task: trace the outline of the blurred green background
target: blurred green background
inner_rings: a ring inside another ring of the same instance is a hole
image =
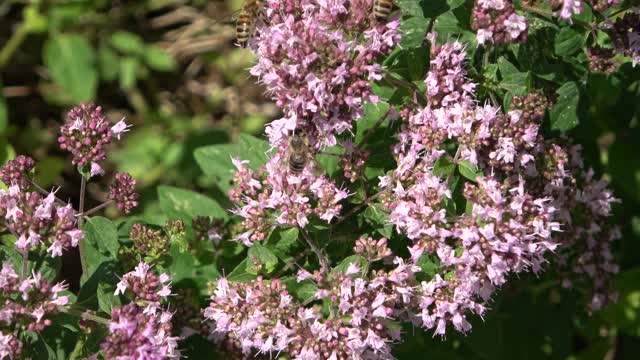
[[[157,185],[170,185],[202,192],[224,202],[222,194],[213,190],[193,159],[193,150],[200,146],[234,141],[240,133],[260,134],[266,122],[278,116],[278,111],[247,71],[255,60],[249,51],[233,46],[235,33],[229,22],[235,9],[241,6],[241,0],[218,1],[156,0],[141,1],[73,0],[0,0],[0,164],[19,154],[28,154],[38,160],[37,181],[46,188],[61,186],[60,196],[75,203],[80,177],[57,146],[57,131],[68,109],[79,102],[96,101],[114,122],[124,116],[135,126],[110,152],[107,172],[117,169],[131,173],[138,181],[142,204],[135,214],[149,218],[160,212],[157,193]],[[587,94],[581,98],[581,124],[569,134],[585,147],[587,162],[608,178],[622,204],[616,207],[615,222],[623,227],[624,238],[614,248],[622,269],[615,283],[621,299],[603,311],[589,316],[576,298],[558,288],[551,274],[516,278],[500,292],[485,320],[476,319],[473,332],[468,337],[449,333],[445,341],[417,329],[405,328],[406,343],[397,346],[396,353],[400,359],[433,358],[459,359],[637,359],[640,348],[640,88],[640,72],[625,66],[614,76],[590,75],[586,83]],[[111,180],[108,176],[89,185],[90,206],[104,200],[102,191]],[[210,358],[211,354],[192,354],[191,358]],[[117,216],[115,209],[107,209],[107,216]],[[74,271],[73,260],[65,269]]]

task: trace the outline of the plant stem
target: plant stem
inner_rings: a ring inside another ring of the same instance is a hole
[[[80,218],[82,217],[90,215],[108,206],[113,203],[113,200],[109,200],[93,208],[81,213],[79,213],[75,216]]]
[[[108,319],[91,314],[87,313],[75,308],[67,308],[63,310],[63,311],[71,315],[77,316],[83,319],[93,321],[101,324],[108,325],[109,325],[110,321]]]
[[[28,35],[28,31],[25,26],[23,21],[5,44],[0,51],[0,71],[7,64],[14,53],[18,48],[24,41]]]
[[[48,195],[51,193],[50,192],[43,188],[33,181],[34,180],[29,179],[30,184],[35,187],[37,191],[44,195]],[[56,196],[55,199],[56,202],[60,205],[66,205],[66,203],[61,199]]]
[[[461,154],[461,150],[462,146],[458,146],[456,152],[452,161],[454,165],[457,165],[458,163],[459,158]],[[446,183],[448,184],[452,176],[455,171],[455,167],[453,171],[453,172],[448,175],[446,179]]]
[[[330,270],[329,261],[327,257],[314,241],[312,240],[308,234],[304,229],[300,228],[300,230],[307,243],[311,249],[317,256],[322,269],[327,275]]]
[[[86,250],[85,237],[79,241],[79,249],[82,271],[83,275],[87,275],[87,265],[88,267],[86,256]],[[78,211],[81,215],[84,211],[86,188],[87,180],[85,176],[82,176],[80,192],[79,209]],[[84,222],[84,217],[80,216],[78,219],[78,227],[82,230]]]
[[[521,3],[520,6],[521,6],[523,10],[525,10],[536,13],[543,16],[552,17],[553,15],[553,13],[549,11],[535,7],[531,6]]]
[[[334,225],[333,223],[334,226],[340,223],[350,216],[352,215],[364,207],[370,205],[369,203],[373,200],[374,200],[381,195],[384,191],[380,191],[380,192],[370,196],[363,201],[363,203],[353,208],[345,214],[339,218],[339,219]]]
[[[25,280],[27,277],[28,265],[28,261],[29,247],[27,246],[23,251],[22,258],[23,256],[22,271],[22,280]]]
[[[368,131],[361,140],[358,145],[358,147],[362,147],[366,142],[381,125],[386,120],[392,109],[391,105],[389,105],[389,108],[380,119],[376,122],[374,126],[368,130]]]

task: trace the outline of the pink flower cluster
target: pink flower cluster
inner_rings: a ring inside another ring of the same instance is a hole
[[[47,251],[52,257],[61,256],[63,251],[76,246],[84,236],[83,231],[77,228],[75,212],[71,205],[61,206],[56,203],[56,198],[53,192],[44,197],[39,192],[30,192],[21,188],[17,185],[11,185],[8,190],[0,190],[0,222],[10,230],[17,238],[16,247],[22,251],[28,251],[42,244],[47,246]]]
[[[338,215],[342,207],[339,202],[348,196],[346,191],[339,188],[325,176],[318,176],[308,164],[299,176],[289,172],[287,168],[286,159],[281,159],[284,154],[280,152],[270,159],[266,166],[266,174],[262,170],[258,175],[246,166],[248,161],[232,160],[237,169],[233,180],[235,187],[230,193],[231,199],[241,204],[232,212],[244,218],[237,239],[249,247],[253,242],[263,240],[273,226],[297,226],[304,228],[309,222],[309,217],[314,215],[328,223]]]
[[[177,348],[177,338],[171,336],[172,326],[171,319],[173,315],[169,312],[164,312],[151,316],[143,313],[143,309],[133,303],[121,307],[117,307],[112,310],[109,328],[109,334],[106,339],[101,345],[102,350],[108,359],[134,360],[139,359],[159,360],[180,358]]]
[[[91,176],[102,175],[103,171],[99,162],[105,159],[107,155],[106,148],[112,141],[114,137],[119,140],[122,133],[127,132],[130,126],[125,123],[124,118],[112,126],[110,122],[102,113],[102,108],[92,103],[88,103],[79,105],[68,112],[68,121],[60,129],[60,134],[58,141],[61,149],[70,152],[73,156],[72,163],[80,168],[90,165],[90,172]]]
[[[390,219],[400,233],[405,234],[413,243],[409,250],[415,264],[424,256],[436,256],[442,272],[429,281],[422,282],[416,294],[421,325],[443,335],[449,322],[462,333],[470,330],[467,313],[483,314],[490,297],[497,287],[505,283],[509,274],[524,271],[539,272],[546,261],[544,256],[560,247],[561,257],[574,272],[582,273],[593,281],[593,304],[600,305],[610,298],[607,287],[608,279],[617,269],[610,254],[609,245],[619,234],[605,225],[614,199],[604,183],[596,181],[580,167],[570,168],[567,161],[578,161],[579,151],[574,151],[570,157],[562,147],[545,140],[538,131],[543,113],[534,104],[545,105],[533,96],[529,99],[519,99],[511,112],[504,114],[491,105],[478,106],[473,99],[474,84],[465,78],[463,45],[456,43],[432,44],[430,70],[425,81],[429,97],[435,101],[407,117],[395,149],[398,166],[391,175],[381,177],[380,186],[386,190],[382,201],[390,211]],[[444,162],[466,167],[466,176],[471,178],[460,188],[452,167],[448,172],[440,168]],[[580,204],[591,220],[588,230],[575,223],[568,210],[576,209]],[[459,192],[466,201],[467,212],[456,211],[453,192]],[[457,147],[454,155],[446,151],[453,145]]]
[[[570,19],[574,15],[582,13],[585,2],[591,5],[594,11],[602,13],[608,9],[619,4],[621,0],[550,0],[546,0],[556,13],[557,16],[563,19]]]
[[[124,275],[118,285],[114,295],[125,294],[129,290],[138,302],[145,305],[144,314],[156,314],[160,306],[160,301],[171,295],[170,278],[169,274],[163,273],[157,276],[151,271],[151,265],[140,261],[134,270]]]
[[[164,359],[179,358],[180,354],[177,348],[178,337],[172,336],[172,313],[160,308],[160,301],[171,295],[170,279],[167,274],[154,275],[149,264],[142,262],[133,271],[124,275],[118,284],[115,294],[131,294],[132,302],[122,307],[115,307],[112,311],[109,327],[109,334],[101,346],[107,358],[128,359],[126,360],[143,359],[157,360]]]
[[[326,177],[317,175],[310,159],[299,175],[288,170],[290,151],[288,141],[294,132],[302,133],[308,143],[309,158],[324,146],[334,146],[338,141],[336,136],[350,130],[354,122],[361,117],[363,103],[379,101],[371,92],[370,80],[381,80],[383,69],[377,62],[378,58],[389,53],[400,40],[398,19],[383,22],[371,21],[372,0],[339,0],[327,2],[318,2],[307,0],[268,0],[265,6],[266,17],[251,45],[258,56],[258,62],[250,72],[259,77],[284,113],[284,117],[269,124],[266,129],[271,145],[277,150],[266,166],[266,173],[255,174],[245,166],[245,162],[236,161],[235,189],[231,193],[231,198],[240,203],[235,213],[243,217],[242,232],[238,238],[247,245],[263,239],[272,226],[306,226],[312,213],[328,223],[338,215],[341,209],[339,202],[347,196],[347,192],[339,188]],[[345,169],[350,178],[358,176],[359,168]]]
[[[513,6],[509,0],[475,0],[473,8],[471,26],[477,33],[477,40],[478,44],[483,45],[487,43],[503,44],[525,42],[528,35],[528,25],[524,16],[517,15]]]
[[[329,360],[348,359],[392,359],[390,344],[400,339],[398,328],[391,326],[394,319],[403,315],[403,306],[412,300],[413,289],[411,285],[417,267],[405,264],[401,259],[396,258],[397,267],[388,273],[383,271],[373,272],[371,281],[358,276],[362,270],[355,264],[350,264],[345,273],[323,274],[318,272],[314,275],[304,272],[298,276],[298,281],[314,280],[318,287],[314,299],[319,300],[330,297],[330,312],[335,315],[325,320],[316,307],[307,307],[297,302],[287,291],[284,285],[277,279],[268,282],[260,278],[249,283],[230,283],[224,278],[218,280],[210,305],[204,312],[205,318],[210,321],[212,339],[219,342],[225,341],[241,350],[245,356],[268,355],[286,352],[294,359],[325,359]]]
[[[259,58],[257,63],[251,70],[252,74],[259,77],[284,113],[284,117],[269,124],[267,131],[272,145],[279,145],[293,130],[305,131],[311,138],[311,144],[317,148],[325,145],[332,146],[337,143],[336,134],[340,134],[352,128],[352,123],[362,115],[362,105],[367,101],[374,102],[378,100],[371,92],[369,80],[381,80],[383,69],[376,61],[380,56],[388,54],[400,39],[398,19],[380,23],[371,20],[372,0],[338,0],[328,1],[294,0],[266,0],[266,25],[259,28],[257,36],[252,46]]]
[[[0,273],[0,358],[20,358],[23,346],[19,339],[22,331],[39,332],[51,324],[50,317],[58,312],[59,308],[68,304],[68,297],[60,293],[67,289],[65,284],[59,283],[52,285],[48,280],[42,279],[42,274],[33,272],[32,276],[21,281],[10,262],[3,262]]]

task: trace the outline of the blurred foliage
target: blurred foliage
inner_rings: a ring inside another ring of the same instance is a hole
[[[56,132],[71,104],[91,100],[103,106],[112,121],[125,116],[135,127],[110,155],[111,169],[129,172],[138,180],[142,205],[130,220],[115,222],[96,216],[87,224],[88,240],[95,267],[83,279],[77,302],[107,313],[120,299],[111,295],[118,251],[134,219],[161,226],[167,218],[181,218],[188,222],[188,233],[194,233],[190,218],[197,215],[226,218],[229,205],[224,196],[228,182],[229,155],[241,150],[257,164],[265,155],[257,140],[240,133],[261,134],[264,124],[278,115],[277,110],[246,70],[254,60],[249,51],[234,47],[234,28],[226,23],[241,1],[171,0],[44,0],[38,1],[2,0],[0,8],[0,164],[18,154],[29,154],[38,160],[37,179],[43,187],[64,184],[58,196],[76,202],[78,175],[58,149]],[[402,45],[384,63],[399,68],[398,75],[410,81],[422,79],[427,70],[421,61],[429,51],[421,46],[431,17],[440,15],[434,26],[441,39],[454,37],[469,42],[470,73],[480,84],[478,93],[503,92],[505,108],[511,96],[525,93],[533,87],[554,89],[558,99],[550,112],[549,133],[567,133],[585,148],[586,162],[608,178],[622,202],[616,209],[614,221],[622,226],[624,237],[615,247],[622,269],[615,282],[621,298],[599,314],[586,314],[576,298],[561,290],[551,275],[529,276],[502,289],[486,319],[478,319],[470,336],[449,334],[444,341],[418,329],[404,328],[406,341],[395,349],[399,359],[433,358],[442,359],[633,359],[640,347],[640,156],[640,72],[625,63],[615,75],[590,74],[585,71],[581,50],[591,33],[582,27],[565,25],[559,32],[551,21],[541,16],[532,17],[528,43],[504,47],[485,68],[468,23],[472,0],[432,0],[423,2],[396,1],[406,16],[402,25],[405,35]],[[290,234],[275,234],[269,240],[275,247],[253,247],[250,253],[262,261],[259,268],[245,262],[237,266],[231,259],[242,250],[232,244],[223,249],[225,257],[217,260],[185,252],[177,245],[171,248],[172,261],[166,265],[176,282],[192,279],[203,302],[207,282],[219,277],[218,267],[234,280],[250,279],[260,272],[272,272],[291,250]],[[53,327],[63,333],[60,344],[42,344],[41,358],[68,358],[75,343],[72,324]],[[208,342],[195,336],[182,345],[188,358],[215,358]],[[386,109],[366,109],[366,117],[357,124],[356,139],[367,131]],[[390,159],[373,157],[375,163],[367,169],[369,178],[380,174]],[[91,184],[89,191],[96,205],[103,200],[99,191],[110,179]],[[375,90],[393,105],[394,90],[379,83]],[[367,223],[385,223],[373,208],[365,214]],[[337,163],[318,159],[329,173],[337,171]],[[95,349],[95,338],[87,338],[83,346]],[[591,21],[589,7],[580,20]],[[473,174],[474,169],[460,169],[461,175]],[[68,258],[62,268],[75,266]],[[115,215],[114,209],[107,209],[107,218]],[[390,236],[390,229],[382,230],[383,235]]]

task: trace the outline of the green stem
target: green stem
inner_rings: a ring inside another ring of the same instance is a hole
[[[10,38],[5,44],[0,51],[0,71],[7,64],[14,53],[25,40],[29,32],[25,26],[24,22],[18,25],[18,29],[14,32]]]
[[[87,269],[88,267],[86,255],[86,239],[84,238],[79,241],[79,249],[82,271],[83,276],[87,276]],[[80,192],[80,196],[79,209],[78,211],[81,215],[84,211],[86,188],[87,180],[85,176],[82,176]],[[84,217],[80,216],[78,219],[78,227],[82,230],[84,223]]]
[[[359,148],[362,148],[366,142],[382,124],[387,118],[390,113],[392,109],[391,105],[389,105],[389,108],[383,115],[375,124],[372,128],[370,128],[360,141],[358,145]]]
[[[300,228],[300,232],[304,235],[303,236],[310,248],[317,256],[322,269],[328,275],[330,271],[329,260],[323,252],[321,248],[312,240],[308,234],[304,229]]]
[[[22,258],[23,256],[22,271],[22,280],[26,280],[27,276],[28,268],[28,261],[29,247],[27,246],[23,251]]]
[[[84,212],[80,213],[77,214],[76,217],[81,218],[92,214],[108,206],[114,202],[113,200],[109,200],[95,207]]]
[[[76,316],[86,320],[93,321],[108,326],[110,322],[109,319],[108,319],[101,317],[88,313],[76,308],[67,308],[62,311],[70,315]]]

